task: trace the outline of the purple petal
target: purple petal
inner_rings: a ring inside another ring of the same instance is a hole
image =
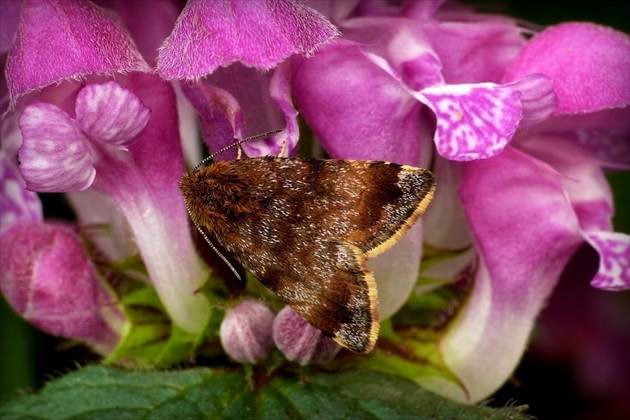
[[[7,53],[14,41],[15,33],[16,35],[19,20],[21,7],[22,5],[20,1],[0,1],[0,54]]]
[[[284,124],[286,127],[282,132],[260,141],[249,142],[242,145],[244,151],[249,157],[272,156],[278,156],[286,140],[286,149],[285,156],[287,156],[296,148],[299,137],[299,128],[297,119],[298,113],[293,105],[291,97],[291,69],[289,63],[283,63],[276,68],[269,82],[269,93],[275,107],[268,106],[266,114],[268,120],[271,119],[270,115],[274,115],[281,114],[284,118]],[[284,125],[280,123],[275,127],[271,127],[271,129],[277,129]],[[266,132],[261,129],[260,133]]]
[[[622,233],[601,231],[599,232],[589,232],[584,235],[588,243],[600,254],[600,261],[599,270],[591,282],[592,286],[600,289],[609,290],[625,290],[630,289],[630,236]]]
[[[120,211],[111,198],[93,188],[78,192],[68,192],[63,195],[70,203],[81,226],[107,226],[107,235],[98,229],[85,229],[83,236],[89,237],[90,243],[95,245],[107,261],[115,262],[138,255],[138,249],[136,243],[131,238],[131,230]]]
[[[147,63],[154,66],[156,61],[159,47],[168,36],[174,26],[183,5],[177,0],[136,0],[132,1],[124,0],[105,0],[98,3],[115,11],[121,18],[136,44],[138,49]]]
[[[582,115],[568,115],[558,116],[544,122],[536,128],[536,132],[555,135],[565,137],[582,146],[590,152],[593,158],[598,160],[601,165],[607,168],[620,169],[630,169],[630,107],[610,109]]]
[[[149,71],[149,67],[143,60],[127,32],[108,16],[106,12],[90,2],[39,0],[24,0],[15,41],[7,59],[6,70],[7,83],[13,101],[20,96],[64,79],[83,77],[90,74],[110,74],[114,72]]]
[[[564,135],[532,135],[518,146],[530,155],[548,164],[561,175],[560,179],[563,188],[579,219],[581,229],[585,231],[598,230],[612,230],[613,199],[609,184],[597,160],[580,145]]]
[[[14,158],[10,159],[4,151],[0,149],[0,196],[3,198],[0,201],[0,233],[4,231],[14,224],[21,221],[36,222],[42,222],[43,218],[43,213],[41,201],[36,193],[26,190],[26,184],[18,168]]]
[[[555,94],[551,80],[547,77],[541,74],[532,74],[512,83],[504,85],[521,93],[521,102],[523,106],[523,117],[519,124],[522,126],[533,125],[541,122],[549,118],[553,113],[557,106],[557,98]]]
[[[207,299],[197,291],[207,279],[207,272],[198,259],[191,239],[186,209],[178,187],[178,182],[184,170],[180,141],[175,96],[170,85],[155,75],[132,73],[127,78],[126,87],[151,109],[151,117],[147,126],[136,141],[129,146],[129,153],[111,147],[101,153],[95,164],[98,173],[93,186],[110,196],[126,218],[152,283],[173,320],[186,331],[197,333],[205,327],[210,311]]]
[[[392,75],[395,79],[400,80],[412,91],[419,91],[427,87],[444,84],[441,61],[431,45],[420,25],[416,21],[404,19],[364,18],[357,20],[349,20],[343,29],[344,38],[356,42],[366,54],[366,57]]]
[[[462,208],[458,193],[458,189],[462,181],[461,176],[461,166],[455,165],[436,155],[433,168],[434,175],[439,181],[439,186],[436,190],[434,197],[422,219],[424,230],[424,243],[437,249],[454,251],[465,249],[471,246],[472,242],[470,230]]]
[[[191,0],[186,5],[178,20],[175,28],[160,50],[158,61],[158,70],[162,76],[168,79],[190,79],[202,77],[214,71],[221,66],[225,67],[240,60],[243,64],[261,69],[269,69],[293,54],[310,55],[321,44],[338,35],[337,29],[315,11],[298,2],[286,0],[244,2],[225,0],[215,1]]]
[[[629,264],[630,260],[628,236],[620,233],[610,232],[612,228],[613,204],[612,192],[604,173],[599,164],[585,149],[569,138],[556,135],[533,136],[533,138],[523,145],[524,150],[553,167],[561,176],[561,182],[567,197],[570,201],[579,220],[580,227],[586,240],[600,255],[599,271],[591,283],[595,287],[610,290],[619,290],[630,288]]]
[[[210,84],[205,79],[195,83],[182,83],[182,91],[196,110],[202,135],[211,153],[215,152],[235,142],[239,138],[243,138],[243,115],[241,107],[236,98],[226,91]],[[215,158],[222,160],[232,160],[236,158],[237,149],[233,147]]]
[[[279,66],[273,73],[262,73],[254,69],[245,67],[237,63],[227,68],[220,68],[213,74],[195,84],[185,84],[184,91],[197,111],[204,138],[211,151],[215,151],[240,139],[279,129],[286,125],[285,131],[274,136],[246,143],[241,146],[248,157],[272,155],[278,156],[285,138],[287,142],[287,153],[295,148],[299,135],[297,124],[297,114],[291,102],[290,89],[290,68],[288,64]],[[234,158],[236,152],[236,147],[220,155],[220,159]]]
[[[523,30],[512,19],[480,14],[472,10],[468,10],[452,13],[440,10],[436,20],[430,21],[423,27],[425,33],[442,64],[442,74],[447,83],[452,84],[490,82],[500,83],[507,67],[515,58],[526,42],[522,34]]]
[[[514,134],[522,117],[521,93],[513,89],[489,83],[483,83],[474,85],[445,85],[425,89],[416,96],[437,115],[437,128],[434,140],[439,154],[449,160],[465,161],[489,158],[501,152]]]
[[[630,37],[613,29],[589,23],[565,23],[550,27],[535,36],[521,52],[506,74],[505,80],[512,81],[533,73],[542,73],[552,79],[559,103],[556,114],[579,114],[611,108],[627,106],[630,102]]]
[[[31,323],[51,334],[85,341],[100,352],[105,354],[112,350],[119,340],[121,323],[123,315],[115,305],[115,298],[102,283],[96,270],[90,261],[81,240],[72,229],[63,226],[37,223],[18,223],[0,235],[0,243],[3,250],[0,256],[0,289],[14,310]]]
[[[565,196],[558,174],[548,166],[513,148],[507,148],[503,153],[491,159],[474,161],[464,165],[463,183],[460,189],[461,199],[473,233],[479,260],[473,289],[466,304],[440,343],[443,359],[468,392],[467,400],[472,403],[486,398],[507,380],[520,360],[537,316],[545,303],[565,265],[582,242],[579,226],[571,205]]]
[[[112,80],[103,84],[89,84],[80,91],[76,99],[76,121],[86,135],[93,139],[124,148],[133,142],[146,126],[150,117],[151,110],[143,104],[141,100],[131,92]]]
[[[377,284],[379,307],[379,315],[381,320],[388,319],[402,307],[409,297],[417,281],[422,253],[422,224],[417,224],[390,249],[383,254],[368,261],[368,267],[373,271],[375,280]]]
[[[422,107],[399,82],[369,60],[358,46],[349,42],[338,41],[325,47],[310,59],[296,59],[292,62],[294,69],[292,81],[294,99],[299,110],[320,140],[331,157],[347,159],[385,160],[405,164],[418,165],[420,161],[419,127]]]
[[[23,144],[19,151],[20,169],[29,190],[41,192],[59,192],[84,190],[92,184],[96,174],[90,151],[80,130],[72,119],[61,109],[51,104],[45,103],[37,103],[27,106],[21,113],[19,123],[23,138]]]

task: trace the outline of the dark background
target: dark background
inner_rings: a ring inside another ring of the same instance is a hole
[[[529,349],[511,380],[489,400],[489,405],[500,406],[512,403],[530,405],[529,414],[541,419],[613,419],[630,418],[630,292],[617,293],[600,291],[590,287],[588,281],[598,263],[597,255],[586,246],[578,253],[563,275],[558,287],[540,318]],[[68,347],[67,343],[36,330],[15,315],[4,300],[0,298],[0,398],[16,391],[37,389],[43,382],[93,358],[90,353],[80,347]],[[477,5],[482,10],[508,14],[541,25],[549,25],[565,21],[589,21],[611,26],[626,33],[630,33],[630,6],[627,2],[613,1],[582,2],[570,1],[482,1],[469,3]],[[630,172],[609,174],[616,202],[615,230],[630,234]],[[52,194],[44,197],[49,216],[62,217],[68,215],[61,200]]]

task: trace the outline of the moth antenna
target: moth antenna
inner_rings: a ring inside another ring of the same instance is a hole
[[[195,226],[212,249],[220,258],[232,271],[239,281],[243,281],[236,270],[227,259],[224,255],[219,252],[219,251],[210,240],[203,230],[197,224],[192,217],[192,214],[187,204],[186,207],[189,215]]]
[[[283,130],[275,130],[273,131],[267,132],[240,140],[222,148],[219,150],[213,153],[209,156],[203,159],[198,165],[194,167],[191,173],[196,171],[203,165],[207,162],[211,160],[216,156],[234,147],[239,146],[244,143],[261,138],[270,136],[277,133]]]

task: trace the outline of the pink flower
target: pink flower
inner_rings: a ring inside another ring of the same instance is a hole
[[[201,0],[188,1],[173,31],[160,49],[157,70],[165,78],[191,81],[182,86],[187,97],[196,109],[204,138],[212,152],[239,139],[287,126],[274,138],[243,144],[244,151],[250,157],[278,154],[283,140],[287,141],[288,151],[294,150],[299,137],[297,115],[290,98],[290,67],[280,64],[291,55],[311,55],[320,46],[338,34],[337,29],[315,11],[299,2],[290,0],[243,2],[229,0],[208,2]],[[234,155],[235,150],[219,156],[223,159]],[[274,72],[260,72],[274,68]]]
[[[64,226],[30,222],[17,222],[0,235],[0,246],[2,250],[0,257],[0,290],[14,310],[34,325],[51,334],[84,341],[96,351],[105,355],[112,351],[120,339],[125,319],[117,305],[114,296],[103,283],[82,245],[80,238],[72,229]]]
[[[178,191],[177,182],[184,171],[174,94],[170,86],[152,74],[126,30],[105,11],[89,2],[26,1],[22,5],[15,37],[7,58],[6,70],[9,93],[19,118],[23,142],[19,151],[20,169],[29,189],[36,191],[77,191],[92,187],[106,194],[123,215],[148,271],[149,277],[173,319],[186,331],[201,332],[209,314],[209,306],[204,297],[194,293],[204,281],[207,272],[197,259],[187,227],[187,214]],[[85,206],[101,207],[103,198],[82,201]],[[117,82],[110,80],[115,73]],[[113,213],[109,220],[118,219]],[[78,214],[87,214],[82,208]]]
[[[112,266],[138,254],[146,271],[137,275],[154,289],[175,326],[194,337],[208,337],[215,304],[228,298],[223,288],[202,288],[210,273],[195,251],[185,208],[177,184],[186,167],[200,161],[196,121],[211,152],[240,139],[279,128],[279,134],[243,145],[246,156],[277,155],[285,142],[289,156],[297,153],[299,111],[329,156],[333,158],[383,160],[431,168],[439,182],[436,195],[424,219],[391,250],[370,262],[377,283],[382,321],[395,315],[374,355],[360,359],[372,369],[396,369],[386,345],[397,345],[418,361],[418,369],[395,371],[437,392],[462,401],[476,402],[489,396],[510,376],[526,347],[534,322],[573,253],[586,242],[599,254],[599,267],[590,284],[605,291],[630,288],[629,235],[612,232],[612,196],[603,171],[630,167],[630,38],[609,28],[587,23],[565,23],[533,34],[509,17],[479,14],[465,6],[437,1],[411,1],[402,5],[381,1],[311,2],[320,12],[297,1],[189,0],[180,12],[177,1],[163,0],[148,8],[136,2],[100,1],[108,10],[88,1],[28,0],[1,3],[3,20],[0,49],[7,54],[5,71],[8,100],[2,103],[1,191],[2,249],[0,287],[17,312],[51,333],[83,339],[107,354],[121,333],[113,316],[102,311],[116,306],[73,228],[43,222],[41,204],[34,192],[62,192],[71,200],[81,225],[106,224],[112,235],[91,235],[90,241]],[[272,313],[265,305],[246,300],[226,313],[220,335],[225,351],[237,361],[260,363],[269,351]],[[304,364],[332,359],[338,348],[286,308],[275,318],[274,341],[287,358]],[[446,285],[459,289],[464,297],[447,302],[448,316],[434,321],[431,331],[399,320],[431,291]],[[65,296],[77,305],[78,331],[52,309]],[[83,286],[72,291],[65,274],[77,275]],[[234,158],[235,148],[217,158]],[[4,251],[15,240],[19,247]]]
[[[444,261],[424,271],[424,276],[448,283],[464,276],[473,280],[470,296],[433,345],[459,383],[428,375],[413,378],[435,391],[462,400],[474,402],[487,397],[509,377],[521,357],[536,318],[570,257],[585,240],[600,253],[600,269],[591,283],[596,287],[615,290],[630,288],[629,236],[611,232],[612,198],[602,171],[606,167],[630,166],[629,119],[630,89],[628,36],[593,24],[569,23],[552,27],[527,40],[515,22],[507,17],[477,14],[462,6],[419,1],[402,7],[384,7],[384,3],[361,2],[354,8],[329,4],[326,12],[344,35],[339,41],[324,47],[312,59],[293,58],[292,88],[297,107],[331,156],[344,159],[381,159],[422,166],[432,166],[438,183],[437,193],[424,218],[424,243],[434,249],[459,255],[451,262]],[[416,281],[417,265],[409,263],[407,276],[397,276],[397,289],[410,291]]]

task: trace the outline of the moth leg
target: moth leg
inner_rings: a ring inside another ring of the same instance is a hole
[[[242,149],[240,143],[237,147],[237,155],[236,159],[239,160],[241,159],[242,155]]]
[[[284,139],[281,149],[278,155],[278,157],[284,157],[283,155],[285,154],[287,146],[287,141],[288,140]]]

